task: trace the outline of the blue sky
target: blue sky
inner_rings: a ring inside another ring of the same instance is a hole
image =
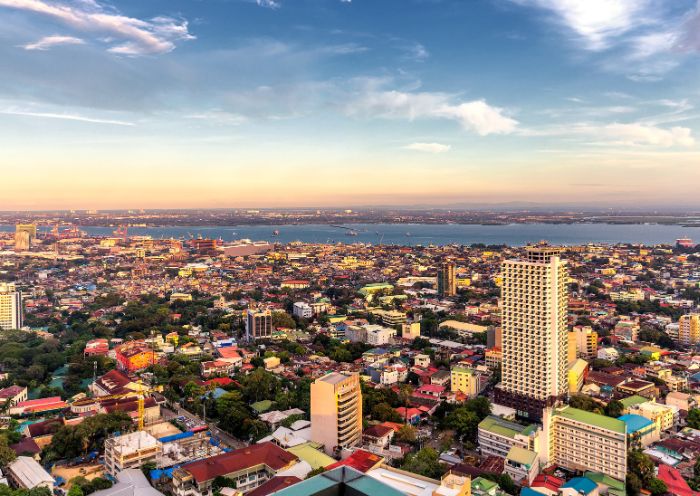
[[[72,208],[380,204],[528,201],[589,203],[599,205],[698,205],[696,187],[700,180],[698,129],[700,8],[695,0],[207,0],[128,0],[0,0],[0,163],[11,191],[0,208]]]

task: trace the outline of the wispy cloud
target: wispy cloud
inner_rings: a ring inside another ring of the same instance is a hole
[[[173,50],[177,41],[195,39],[188,31],[187,21],[165,16],[159,16],[146,20],[125,16],[111,7],[103,5],[94,0],[67,2],[50,2],[43,0],[0,0],[0,7],[12,8],[46,16],[83,33],[92,33],[115,40],[107,50],[113,53],[133,56],[140,55],[165,53]]]
[[[133,126],[136,125],[132,122],[117,120],[97,118],[73,113],[59,113],[34,111],[9,108],[0,109],[0,114],[7,115],[52,119],[56,119],[100,124],[124,126]]]
[[[85,44],[84,40],[76,37],[70,36],[52,35],[54,36],[46,36],[35,42],[23,45],[21,46],[26,50],[35,50],[44,51],[56,46],[69,45],[80,45]]]
[[[516,128],[519,122],[508,116],[504,109],[490,105],[484,100],[476,100],[464,102],[455,101],[454,97],[443,93],[421,92],[382,91],[370,88],[348,104],[345,109],[347,114],[360,116],[410,120],[421,119],[444,119],[456,121],[465,129],[482,136],[493,134],[511,134]]]
[[[416,142],[405,146],[404,149],[428,153],[438,154],[447,152],[451,149],[451,145],[442,144],[438,143],[428,143]]]

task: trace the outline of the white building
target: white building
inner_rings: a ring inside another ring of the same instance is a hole
[[[37,461],[30,457],[22,456],[18,456],[13,462],[8,465],[6,470],[7,476],[18,488],[31,489],[38,487],[45,487],[52,490],[55,482],[51,476]]]
[[[313,309],[310,305],[305,302],[296,302],[293,306],[293,315],[302,318],[308,319],[313,317],[314,313]]]
[[[372,326],[372,328],[367,329],[367,343],[376,346],[380,346],[392,342],[395,337],[397,333],[395,329],[378,326]]]
[[[612,361],[616,361],[619,357],[619,352],[615,348],[609,347],[605,347],[607,348],[602,348],[598,350],[597,354],[597,358]]]
[[[105,442],[105,464],[107,472],[114,476],[118,473],[126,469],[133,468],[138,468],[146,463],[155,461],[159,457],[162,452],[162,444],[154,437],[146,431],[137,431],[131,433],[109,438]]]
[[[502,266],[502,340],[503,344],[502,381],[496,391],[495,402],[517,409],[524,416],[536,419],[541,418],[542,410],[567,394],[567,361],[568,339],[567,328],[568,306],[567,284],[568,274],[566,262],[560,258],[561,248],[544,245],[527,247],[525,259],[505,261]]]
[[[21,292],[17,291],[14,283],[0,283],[0,329],[20,329],[23,325],[22,300]]]

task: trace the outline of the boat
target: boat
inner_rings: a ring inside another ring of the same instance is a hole
[[[346,236],[356,236],[359,234],[356,231],[350,230],[345,233]]]
[[[405,235],[406,237],[410,237],[411,235],[411,233],[410,232],[406,232]]]
[[[273,236],[278,236],[280,233],[280,231],[278,230],[273,230],[272,233]]]

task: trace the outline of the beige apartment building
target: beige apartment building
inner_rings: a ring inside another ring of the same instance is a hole
[[[549,451],[548,462],[572,470],[600,472],[621,481],[625,480],[627,468],[627,440],[626,425],[624,421],[566,406],[562,408],[547,409],[544,418],[544,430],[549,436]]]
[[[0,329],[19,329],[23,326],[21,293],[17,291],[14,283],[0,283]]]
[[[589,360],[593,359],[597,356],[598,342],[598,334],[589,326],[574,326],[572,330],[568,334],[569,353],[568,360],[570,364],[578,358]]]
[[[496,390],[496,402],[516,409],[520,415],[533,419],[540,419],[544,408],[552,405],[567,394],[567,377],[568,345],[567,322],[568,301],[567,282],[568,274],[566,262],[560,258],[562,248],[545,245],[527,247],[525,259],[505,261],[502,266],[502,381]]]
[[[678,341],[682,344],[687,345],[691,345],[700,343],[700,314],[690,314],[681,316],[679,320]]]
[[[316,380],[311,386],[311,440],[323,445],[326,453],[331,454],[338,449],[355,446],[361,442],[362,428],[362,399],[359,374],[345,375],[337,372],[333,372]]]

